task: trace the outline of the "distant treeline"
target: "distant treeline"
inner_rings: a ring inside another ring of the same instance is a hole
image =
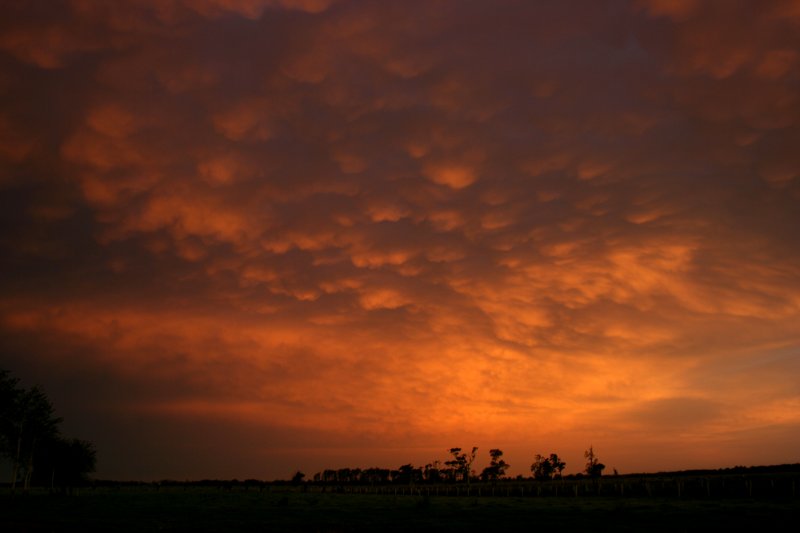
[[[506,471],[510,466],[503,458],[503,451],[499,449],[489,450],[490,464],[478,474],[472,467],[479,448],[473,447],[470,452],[463,452],[461,448],[455,447],[449,450],[452,459],[444,461],[437,460],[422,466],[416,467],[411,464],[406,464],[394,469],[373,467],[364,469],[356,468],[327,469],[314,474],[310,481],[316,484],[359,484],[378,485],[397,484],[401,485],[455,483],[494,482],[506,479]],[[530,468],[532,478],[538,481],[545,481],[562,478],[566,463],[555,452],[547,455],[536,454]],[[569,478],[580,478],[586,476],[593,478],[601,477],[606,465],[600,463],[591,445],[584,453],[586,462],[582,473],[565,476]],[[304,473],[297,471],[291,480],[296,483],[302,482],[306,477]],[[526,479],[520,475],[514,479],[521,480]]]
[[[305,481],[298,479],[266,481],[257,479],[231,480],[207,479],[190,481],[164,480],[153,482],[94,480],[88,487],[98,490],[174,491],[203,490],[245,492],[249,491],[289,493],[293,492],[382,495],[386,496],[495,497],[567,497],[681,498],[705,499],[754,498],[776,500],[796,499],[800,491],[800,464],[743,467],[739,466],[731,468],[617,475],[592,478],[582,474],[564,476],[560,479],[538,480],[533,477],[508,477],[492,482],[477,482],[470,485],[458,482],[408,484],[400,477],[378,484],[370,484],[364,481],[341,482]]]
[[[760,466],[738,466],[716,469],[696,469],[664,472],[628,474],[625,476],[642,477],[680,477],[685,476],[689,477],[716,475],[737,474],[764,474],[787,473],[795,473],[800,472],[800,463],[787,464]]]
[[[185,488],[189,487],[204,488],[248,490],[272,487],[335,486],[361,486],[371,484],[363,477],[357,479],[351,476],[353,471],[369,472],[380,471],[381,475],[377,479],[386,479],[386,482],[377,484],[383,486],[406,486],[408,481],[401,477],[384,476],[385,472],[393,472],[388,469],[370,468],[372,469],[340,469],[351,471],[350,482],[305,480],[295,475],[293,479],[281,480],[263,480],[252,478],[241,480],[237,478],[227,479],[178,480],[170,479],[149,482],[145,481],[91,480],[89,486],[97,488],[141,488],[146,487],[154,489],[167,488]],[[647,473],[620,474],[603,477],[603,482],[611,486],[615,483],[628,482],[634,480],[646,483],[652,479],[651,487],[656,487],[658,482],[689,478],[697,479],[708,478],[743,478],[762,477],[772,475],[787,475],[795,479],[800,472],[800,463],[762,466],[739,466],[717,469],[702,469]],[[582,473],[563,476],[561,479],[538,480],[533,476],[506,477],[499,480],[502,484],[518,486],[525,485],[559,486],[558,481],[577,483],[595,482],[600,480],[591,478]],[[449,485],[453,483],[444,481],[439,485]]]

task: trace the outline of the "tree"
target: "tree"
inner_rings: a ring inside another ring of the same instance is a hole
[[[399,467],[395,474],[393,476],[393,482],[412,485],[418,482],[422,479],[422,468],[416,468],[411,464],[406,464]]]
[[[56,475],[73,484],[95,469],[96,451],[91,443],[77,439],[67,440],[61,437],[59,429],[61,418],[55,416],[55,410],[50,400],[40,387],[34,386],[29,389],[19,387],[19,381],[6,370],[0,370],[0,454],[9,459],[12,465],[11,490],[16,490],[18,480],[22,479],[24,490],[30,489],[35,470],[41,468],[37,475],[37,482],[47,482],[52,488]]]
[[[336,479],[338,483],[347,484],[351,482],[353,473],[352,469],[345,467],[346,468],[341,468],[336,471]]]
[[[503,452],[499,449],[491,449],[489,452],[491,458],[490,465],[483,470],[480,477],[485,480],[495,481],[505,475],[505,470],[511,466],[502,459]]]
[[[437,459],[431,463],[426,464],[423,471],[423,478],[429,483],[437,483],[442,481],[442,472],[440,463]]]
[[[553,476],[556,478],[562,478],[562,473],[565,468],[566,464],[557,454],[551,453],[549,458],[553,471]]]
[[[29,489],[33,473],[35,456],[44,441],[57,438],[59,434],[58,425],[62,420],[54,416],[54,409],[50,401],[42,390],[37,385],[29,389],[19,391],[11,408],[12,422],[9,427],[10,431],[6,438],[11,444],[12,475],[11,484],[12,492],[15,488],[20,475],[22,475],[24,490]]]
[[[450,466],[454,482],[459,477],[469,485],[472,472],[472,465],[475,459],[476,453],[478,449],[477,447],[473,447],[470,454],[464,453],[461,452],[461,448],[451,448],[450,452],[454,459],[444,463],[449,466]]]
[[[298,470],[293,476],[291,479],[291,483],[297,485],[303,484],[302,483],[304,478],[306,477],[304,473]]]
[[[8,371],[0,369],[0,455],[13,460],[14,454],[13,452],[15,443],[13,437],[16,425],[16,408],[21,391],[18,387],[19,380],[12,377]]]
[[[548,480],[552,479],[554,471],[554,467],[549,458],[536,453],[535,461],[531,466],[531,471],[533,475],[534,479],[542,481],[543,480]]]
[[[605,468],[604,464],[600,463],[598,459],[593,451],[593,447],[591,446],[584,454],[587,461],[585,469],[586,474],[590,477],[598,477],[602,476],[602,472]]]
[[[362,482],[368,483],[371,485],[388,483],[391,471],[388,469],[383,469],[375,467],[362,470],[360,478]]]
[[[91,442],[78,439],[68,439],[57,437],[42,442],[38,453],[36,472],[34,478],[39,484],[49,486],[51,490],[57,487],[64,492],[87,483],[87,475],[95,470],[96,462],[96,450]]]
[[[560,478],[565,467],[566,463],[555,453],[552,453],[547,457],[537,454],[535,457],[535,461],[531,466],[531,470],[535,480],[550,480],[557,477]]]

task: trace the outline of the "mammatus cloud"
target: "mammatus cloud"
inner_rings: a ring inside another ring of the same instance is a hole
[[[572,2],[531,6],[514,3],[260,1],[57,3],[47,7],[11,4],[14,15],[0,25],[0,185],[2,192],[3,295],[0,301],[4,364],[46,385],[71,420],[109,454],[100,474],[111,476],[283,476],[286,463],[309,470],[346,463],[428,462],[453,445],[502,446],[519,473],[533,454],[556,450],[575,468],[590,442],[620,471],[797,461],[789,444],[797,433],[800,280],[798,187],[797,12],[792,3]],[[225,444],[211,433],[222,427],[237,436],[242,462],[210,457]],[[134,452],[118,435],[127,435],[153,459],[129,463],[121,458]],[[152,439],[176,442],[159,452]],[[243,471],[254,461],[264,472]]]

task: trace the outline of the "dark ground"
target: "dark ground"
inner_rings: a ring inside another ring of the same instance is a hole
[[[312,531],[317,532],[392,531],[415,532],[424,531],[637,531],[660,532],[703,531],[800,531],[800,498],[775,501],[751,499],[701,499],[590,497],[567,498],[505,497],[501,498],[392,496],[320,493],[239,491],[196,488],[174,489],[121,488],[85,490],[76,496],[50,495],[45,492],[11,495],[6,491],[0,494],[0,532],[101,531],[145,532],[154,531]]]

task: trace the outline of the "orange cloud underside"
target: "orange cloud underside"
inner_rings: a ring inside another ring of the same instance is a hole
[[[307,469],[340,466],[349,461],[431,461],[455,445],[507,448],[515,473],[524,473],[533,453],[564,452],[573,472],[590,443],[619,471],[798,461],[789,443],[800,431],[798,380],[800,357],[800,208],[800,102],[796,95],[800,14],[789,1],[748,9],[691,1],[641,0],[606,9],[591,2],[579,20],[564,7],[505,3],[413,3],[412,7],[314,0],[173,2],[57,2],[52,13],[19,4],[0,32],[0,193],[6,206],[1,245],[8,272],[0,292],[0,331],[16,352],[0,362],[21,365],[75,399],[74,415],[245,427],[264,441],[247,453],[282,450],[265,465],[264,476],[284,475],[287,462]],[[96,374],[132,393],[85,398],[70,379]],[[209,436],[193,426],[171,437],[188,442]],[[177,457],[176,475],[206,475]],[[105,467],[115,475],[137,477],[121,463]],[[114,440],[97,427],[96,441]]]

